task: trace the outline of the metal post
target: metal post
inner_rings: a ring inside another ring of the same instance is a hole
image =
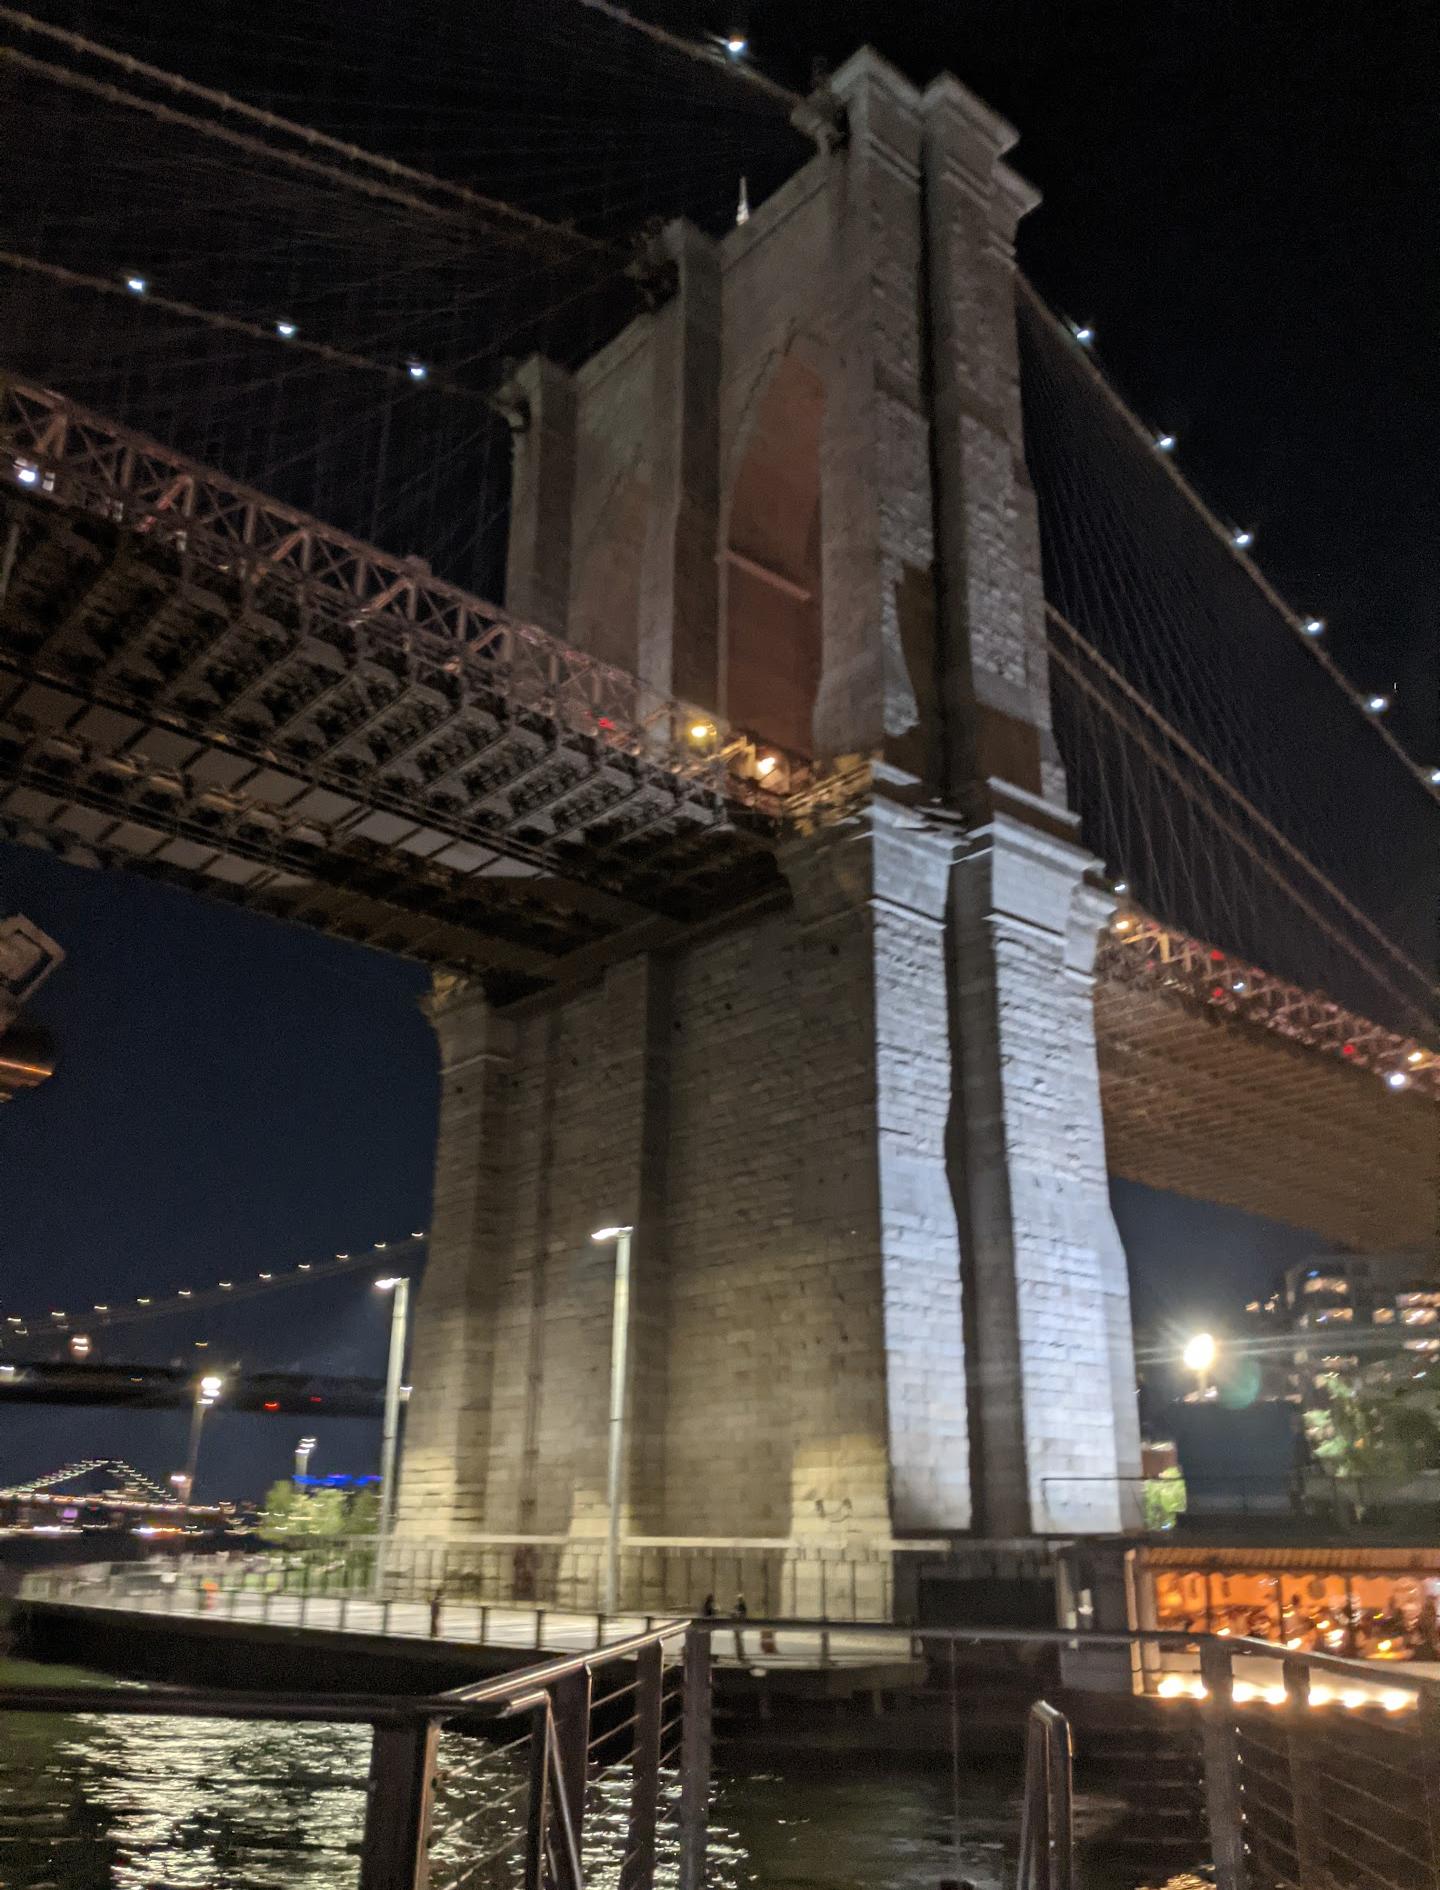
[[[549,1820],[549,1751],[551,1722],[548,1700],[535,1715],[531,1738],[529,1792],[526,1834],[524,1885],[526,1890],[546,1890],[546,1855]]]
[[[678,1890],[705,1890],[711,1762],[711,1644],[707,1630],[693,1625],[685,1631],[681,1752],[680,1850]]]
[[[1309,1668],[1304,1660],[1289,1658],[1283,1661],[1287,1758],[1290,1781],[1295,1855],[1302,1885],[1328,1883],[1326,1844],[1324,1838],[1325,1800],[1312,1759],[1312,1745],[1318,1741],[1317,1710],[1309,1706]]]
[[[438,1727],[433,1721],[417,1721],[374,1725],[358,1890],[423,1890],[426,1877],[426,1858]]]
[[[1220,1640],[1208,1640],[1201,1645],[1200,1668],[1205,1694],[1202,1717],[1206,1804],[1216,1890],[1245,1890],[1245,1868],[1237,1734],[1234,1722],[1231,1650]]]
[[[198,1460],[201,1433],[206,1406],[197,1387],[193,1404],[188,1443],[186,1467],[184,1475],[184,1502],[187,1508],[191,1505]]]
[[[612,1319],[607,1488],[607,1535],[604,1610],[612,1615],[618,1611],[625,1399],[628,1344],[632,1231],[627,1227],[617,1231]]]
[[[639,1651],[636,1658],[636,1712],[632,1751],[632,1781],[626,1854],[618,1890],[649,1890],[654,1878],[659,1787],[664,1671],[664,1649],[658,1642]]]
[[[401,1277],[395,1283],[388,1357],[382,1439],[381,1478],[381,1502],[375,1570],[376,1592],[382,1587],[387,1546],[393,1530],[396,1505],[396,1474],[400,1397],[408,1319],[409,1279]]]
[[[1045,1743],[1047,1817],[1050,1851],[1050,1890],[1075,1890],[1075,1863],[1073,1797],[1073,1753],[1069,1720],[1058,1714],[1047,1727]]]
[[[584,1668],[554,1683],[552,1691],[555,1752],[558,1779],[561,1783],[575,1850],[578,1857],[582,1849],[588,1769],[591,1697],[591,1674]]]

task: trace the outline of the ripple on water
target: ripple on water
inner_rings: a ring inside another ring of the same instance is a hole
[[[358,1727],[90,1715],[0,1715],[0,1890],[350,1890],[357,1882],[370,1734]],[[980,1890],[1001,1890],[1016,1813],[1008,1778],[967,1780],[958,1841],[953,1830],[949,1773],[905,1760],[885,1762],[789,1753],[750,1763],[743,1752],[718,1768],[708,1876],[714,1890],[933,1890],[942,1878],[966,1878]],[[521,1838],[523,1796],[498,1803],[493,1776],[467,1798],[460,1779],[437,1822],[436,1865],[482,1850],[494,1854],[494,1864],[475,1878],[475,1890],[511,1890]],[[595,1783],[587,1801],[585,1868],[592,1890],[616,1890],[628,1819],[628,1776],[617,1772]],[[674,1884],[678,1859],[678,1780],[666,1778],[657,1843],[661,1883]]]

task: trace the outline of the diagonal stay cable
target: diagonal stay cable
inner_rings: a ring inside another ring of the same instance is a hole
[[[1352,917],[1428,995],[1440,997],[1440,987],[1352,902],[1240,792],[1232,786],[1180,732],[1172,727],[1060,614],[1047,606],[1047,616],[1165,737],[1231,799],[1291,859],[1304,869],[1347,916]],[[1363,951],[1293,886],[1279,876],[1248,837],[1216,811],[1213,815],[1248,856],[1330,937],[1413,1014],[1420,1015],[1413,996],[1407,996]],[[1063,651],[1052,644],[1052,656],[1076,685],[1118,724],[1121,720],[1102,692]],[[1191,799],[1201,801],[1201,796],[1154,744],[1132,730],[1131,734],[1153,763],[1164,771]]]
[[[1121,397],[1093,357],[1081,348],[1071,346],[1068,352],[1130,433],[1145,447],[1149,457],[1306,650],[1353,706],[1363,721],[1387,745],[1431,798],[1440,802],[1440,788],[1391,731],[1365,708],[1363,694],[1353,685],[1321,645],[1304,631],[1304,619],[1288,604],[1185,477],[1171,457],[1153,455],[1154,437]],[[1016,273],[1017,292],[1031,312],[1062,342],[1073,344],[1072,333],[1023,274]]]
[[[0,21],[24,33],[45,37],[77,54],[94,59],[226,114],[393,179],[447,197],[516,234],[550,243],[559,241],[606,256],[615,255],[616,245],[529,213],[505,202],[285,118],[1,3]],[[322,173],[332,182],[373,195],[383,195],[429,214],[440,214],[439,207],[410,192],[383,189],[376,181],[281,149],[188,114],[172,114],[179,122],[278,162]],[[92,90],[99,82],[20,54],[14,48],[0,48],[5,56],[45,72],[47,76]],[[158,115],[168,108],[113,88],[115,100]]]
[[[1161,732],[1247,815],[1292,860],[1315,879],[1336,904],[1367,931],[1382,948],[1434,995],[1440,996],[1440,985],[1432,982],[1428,973],[1402,950],[1358,907],[1178,730],[1174,728],[1122,674],[1053,606],[1045,605],[1047,620],[1072,641],[1084,654]]]

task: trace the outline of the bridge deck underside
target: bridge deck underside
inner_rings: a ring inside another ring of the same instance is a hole
[[[88,514],[10,492],[0,522],[6,549],[0,669],[0,812],[13,837],[44,836],[84,856],[116,861],[373,945],[482,972],[504,998],[562,979],[620,936],[708,912],[718,891],[743,903],[776,880],[762,820],[732,809],[711,781],[682,774],[518,695],[503,671],[362,611],[341,612],[283,578],[242,577]]]
[[[1427,1093],[1391,1094],[1373,1071],[1350,1068],[1333,1058],[1143,984],[1102,978],[1096,988],[1096,1014],[1107,1153],[1112,1174],[1282,1221],[1366,1252],[1418,1248],[1434,1244],[1440,1198],[1440,1112]]]
[[[339,935],[484,977],[497,1003],[586,978],[610,957],[682,936],[689,927],[783,895],[770,825],[716,787],[577,729],[533,701],[518,706],[505,678],[361,612],[338,613],[279,578],[243,577],[101,517],[11,490],[0,515],[0,833],[132,868]],[[1432,1241],[1440,1189],[1440,1116],[1428,1095],[1390,1096],[1375,1077],[1134,979],[1110,977],[1102,955],[1097,1017],[1109,1163],[1119,1176],[1283,1220],[1368,1251]]]

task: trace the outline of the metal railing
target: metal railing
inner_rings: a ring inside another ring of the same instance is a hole
[[[627,1890],[650,1890],[656,1881],[661,1819],[672,1822],[680,1890],[699,1890],[704,1881],[710,1770],[710,1670],[708,1633],[672,1622],[596,1653],[552,1661],[429,1697],[268,1695],[175,1689],[24,1686],[0,1691],[0,1713],[123,1716],[156,1722],[223,1720],[369,1729],[365,1792],[354,1794],[354,1826],[341,1845],[360,1890],[581,1890],[588,1869]],[[607,1816],[587,1852],[588,1814],[603,1790]],[[294,1777],[266,1781],[278,1796],[295,1790]],[[272,1847],[276,1833],[267,1819],[257,1840]],[[72,1860],[75,1837],[56,1837]],[[133,1849],[126,1859],[133,1872],[145,1865]],[[609,1833],[618,1809],[619,1849]],[[97,1848],[112,1841],[93,1834]]]
[[[1073,1790],[1073,1750],[1070,1723],[1064,1714],[1043,1700],[1032,1705],[1027,1725],[1024,1790],[1021,1811],[1017,1890],[1076,1890]]]
[[[790,1668],[859,1668],[861,1687],[944,1691],[948,1678],[956,1752],[963,1712],[957,1688],[957,1653],[969,1649],[985,1674],[1008,1673],[1016,1689],[1063,1698],[1076,1714],[1083,1698],[1109,1694],[1113,1703],[1079,1719],[1076,1758],[1082,1766],[1102,1752],[1092,1744],[1116,1711],[1139,1716],[1140,1750],[1132,1759],[1130,1835],[1149,1842],[1144,1806],[1166,1741],[1182,1742],[1204,1784],[1194,1810],[1194,1858],[1211,1866],[1218,1890],[1440,1890],[1440,1677],[1406,1663],[1368,1662],[1297,1651],[1254,1640],[1168,1631],[1121,1632],[990,1628],[910,1628],[797,1620],[731,1619],[667,1626],[532,1671],[545,1676],[587,1672],[629,1657],[634,1647],[685,1638],[686,1660],[695,1664],[683,1701],[689,1740],[707,1740],[711,1661],[764,1677]],[[1041,1715],[1044,1738],[1030,1748],[1021,1890],[1074,1890],[1074,1870],[1067,1863],[1069,1741],[1048,1714]],[[693,1801],[708,1775],[708,1743],[681,1767],[680,1792],[689,1804],[692,1858],[704,1820]],[[560,1750],[579,1711],[557,1695],[550,1710]],[[524,1675],[446,1698],[495,1701]],[[84,1600],[85,1590],[68,1575],[59,1579],[68,1599]],[[613,1729],[620,1739],[632,1731],[629,1708]],[[606,1730],[591,1699],[592,1739]],[[614,1620],[593,1625],[597,1636],[624,1628]],[[563,1842],[555,1863],[568,1887]],[[646,1880],[636,1875],[623,1890],[642,1890]],[[699,1890],[700,1878],[690,1875],[681,1890]],[[592,1618],[570,1617],[588,1635]],[[501,1883],[539,1881],[510,1873]]]
[[[298,1539],[260,1551],[236,1549],[203,1556],[181,1553],[113,1567],[115,1580],[157,1584],[164,1571],[210,1583],[218,1594],[274,1592],[308,1601],[322,1596],[429,1605],[437,1596],[452,1613],[463,1605],[583,1613],[600,1612],[605,1600],[605,1544],[545,1537],[435,1542],[399,1537],[383,1544],[371,1537]],[[889,1621],[896,1615],[896,1568],[901,1554],[918,1563],[946,1555],[948,1543],[927,1541],[877,1548],[871,1545],[767,1543],[761,1541],[628,1544],[621,1552],[619,1591],[623,1614],[669,1618],[702,1614],[709,1600],[715,1613],[731,1615],[741,1600],[750,1615],[858,1622]]]

